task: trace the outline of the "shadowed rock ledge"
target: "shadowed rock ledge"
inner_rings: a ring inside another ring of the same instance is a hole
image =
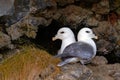
[[[118,0],[94,0],[96,1],[90,0],[36,0],[1,0],[0,3],[0,61],[2,62],[0,65],[0,79],[3,80],[19,80],[17,79],[24,80],[119,80],[120,78],[120,68],[119,70],[120,64],[120,1]],[[79,63],[65,65],[65,66],[59,68],[57,67],[56,66],[59,61],[59,60],[52,57],[54,56],[49,54],[56,54],[57,51],[59,46],[57,41],[52,43],[51,39],[53,35],[54,36],[59,28],[64,27],[62,26],[66,26],[70,27],[74,32],[75,36],[79,30],[84,27],[88,27],[92,29],[99,38],[99,39],[95,41],[97,45],[98,49],[97,52],[97,56],[92,60],[91,64],[86,65],[84,66]],[[29,47],[28,43],[29,44],[31,44],[32,43],[36,45],[33,47]],[[44,62],[44,61],[49,58],[48,62]],[[28,45],[24,47],[24,43]],[[45,57],[46,54],[49,57]],[[46,65],[43,68],[42,65]],[[29,51],[24,51],[26,50],[31,50]],[[41,46],[42,48],[42,53],[41,50]],[[19,47],[22,46],[23,48]],[[30,68],[27,67],[30,66]]]

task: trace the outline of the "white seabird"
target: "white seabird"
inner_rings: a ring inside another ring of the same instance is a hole
[[[59,49],[58,54],[62,54],[64,49],[66,48],[66,46],[70,45],[72,43],[76,42],[74,34],[70,28],[66,27],[61,27],[63,28],[60,28],[55,36],[55,37],[52,38],[53,42],[54,41],[57,39],[63,40],[62,41],[62,42],[60,50]]]
[[[72,63],[80,61],[82,63],[80,64],[85,64],[89,63],[92,59],[93,58],[95,57],[96,53],[96,45],[94,41],[91,39],[93,38],[97,39],[97,35],[96,37],[94,33],[93,35],[93,31],[91,29],[87,28],[82,28],[78,33],[77,37],[78,41],[78,42],[73,43],[67,46],[64,50],[62,54],[58,55],[57,56],[57,57],[62,58],[66,58],[66,59],[59,63],[58,66],[62,66],[69,63]]]

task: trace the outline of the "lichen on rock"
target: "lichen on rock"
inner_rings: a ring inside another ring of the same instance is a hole
[[[4,63],[0,64],[0,79],[3,80],[58,80],[67,80],[67,79],[71,80],[75,80],[79,79],[84,80],[119,80],[120,78],[119,76],[120,72],[119,68],[120,66],[120,0],[5,0],[7,1],[1,0],[0,2],[0,50],[1,50],[0,57],[0,61],[2,58]],[[62,27],[64,26],[69,27],[74,31],[76,36],[78,30],[79,30],[83,27],[88,27],[92,29],[99,38],[99,39],[95,41],[97,45],[97,55],[92,61],[90,64],[84,66],[79,63],[71,64],[66,65],[60,68],[56,67],[58,61],[60,61],[55,58],[55,60],[49,51],[49,53],[45,51],[32,46],[33,47],[27,46],[23,46],[23,44],[25,43],[29,45],[29,41],[37,46],[47,46],[45,50],[47,50],[55,52],[53,44],[54,45],[58,47],[59,47],[56,43],[54,44],[51,40],[52,35],[57,32],[57,29]],[[14,52],[14,49],[18,49],[16,53],[17,54],[11,53],[12,54],[15,54],[10,56],[5,54],[1,49],[3,49],[4,47],[6,52],[7,51],[9,46]],[[22,42],[21,38],[25,38],[27,42]],[[3,59],[4,55],[8,56],[10,57]],[[36,35],[39,36],[39,33],[41,37],[36,38]],[[55,21],[61,24],[55,24],[54,20]],[[19,45],[13,49],[14,45]],[[22,45],[22,49],[19,50],[20,45],[21,47]],[[24,43],[22,44],[21,45],[18,44],[20,43]],[[42,39],[41,42],[38,40]],[[6,46],[7,46],[7,50],[6,50]],[[48,47],[49,45],[50,49]]]
[[[0,31],[0,48],[4,47],[5,46],[9,46],[7,45],[11,44],[11,40],[9,36],[6,34]]]

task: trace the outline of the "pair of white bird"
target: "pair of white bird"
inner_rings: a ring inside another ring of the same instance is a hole
[[[62,58],[66,58],[56,66],[62,66],[69,63],[72,63],[80,61],[82,63],[80,64],[85,64],[90,62],[92,59],[93,58],[95,57],[96,53],[96,45],[94,41],[91,39],[93,38],[97,39],[97,37],[90,28],[83,28],[78,32],[77,39],[78,41],[76,42],[74,34],[71,29],[67,27],[62,27],[64,28],[60,28],[55,36],[55,37],[52,38],[53,41],[57,39],[58,39],[62,40],[62,42],[60,50],[59,50],[57,55],[56,57]]]

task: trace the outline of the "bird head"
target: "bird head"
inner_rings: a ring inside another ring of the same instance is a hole
[[[78,42],[81,38],[81,37],[85,39],[90,39],[95,38],[93,39],[98,39],[98,38],[93,32],[90,28],[83,28],[78,32],[77,39],[78,37]]]
[[[57,33],[52,39],[54,41],[58,39],[62,40],[72,38],[74,37],[74,35],[71,29],[67,27],[62,27],[64,28],[60,28]]]

